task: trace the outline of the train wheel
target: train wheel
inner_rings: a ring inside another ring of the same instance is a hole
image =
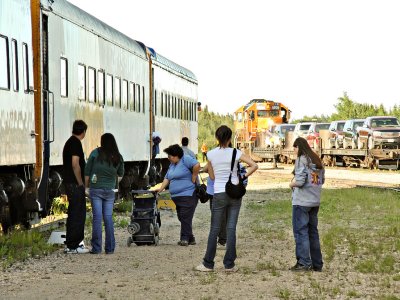
[[[368,149],[370,149],[370,150],[375,148],[374,141],[373,137],[371,136],[369,136],[368,138],[368,142],[367,146],[368,144]]]
[[[2,231],[5,233],[9,232],[9,231],[11,228],[11,219],[9,206],[2,206],[0,209],[0,215]]]

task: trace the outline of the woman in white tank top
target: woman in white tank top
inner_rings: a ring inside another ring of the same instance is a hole
[[[234,199],[229,197],[225,191],[225,186],[228,180],[231,170],[231,162],[234,149],[228,146],[231,144],[232,132],[229,127],[222,125],[217,130],[215,135],[219,143],[219,147],[209,151],[207,155],[208,159],[208,170],[210,178],[214,181],[214,193],[211,216],[211,224],[206,253],[203,259],[203,263],[196,267],[196,271],[209,272],[214,270],[214,260],[216,252],[218,234],[220,230],[223,216],[226,215],[227,221],[226,229],[227,233],[226,251],[223,262],[224,266],[226,272],[235,272],[239,269],[235,266],[236,252],[236,226],[240,210],[242,199]],[[231,180],[233,184],[238,184],[237,169],[237,162],[242,161],[249,165],[245,177],[250,176],[258,167],[256,163],[248,156],[237,149],[234,167]]]

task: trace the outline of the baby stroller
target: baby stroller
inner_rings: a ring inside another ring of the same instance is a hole
[[[132,193],[133,202],[132,207],[132,212],[130,225],[128,225],[128,232],[132,235],[127,240],[127,246],[130,247],[132,243],[134,243],[139,246],[144,245],[158,245],[159,239],[159,230],[161,223],[160,213],[157,207],[157,194],[155,191],[143,190],[133,190]]]

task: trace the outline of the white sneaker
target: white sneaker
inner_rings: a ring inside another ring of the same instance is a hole
[[[84,254],[89,253],[89,249],[85,248],[85,247],[81,245],[79,246],[75,249],[71,249],[67,248],[64,250],[64,253],[69,254]]]
[[[199,265],[194,269],[201,272],[210,272],[214,271],[214,269],[205,267],[204,264],[201,264]]]
[[[233,268],[225,268],[225,272],[230,273],[234,273],[238,271],[238,267],[234,266]]]

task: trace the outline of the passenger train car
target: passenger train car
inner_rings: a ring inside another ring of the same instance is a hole
[[[131,188],[146,188],[150,182],[160,179],[168,166],[167,156],[161,153],[152,161],[152,133],[157,131],[162,140],[161,147],[180,142],[182,136],[187,136],[193,149],[197,149],[197,97],[197,79],[192,72],[167,59],[142,43],[128,37],[64,0],[1,0],[0,5],[0,110],[1,116],[0,137],[0,222],[4,231],[16,222],[28,226],[49,213],[53,197],[57,195],[62,187],[62,152],[64,144],[71,134],[73,120],[82,119],[89,125],[83,144],[86,157],[99,144],[101,133],[112,132],[116,138],[120,151],[124,158],[126,172],[119,186],[121,195],[126,195]]]

